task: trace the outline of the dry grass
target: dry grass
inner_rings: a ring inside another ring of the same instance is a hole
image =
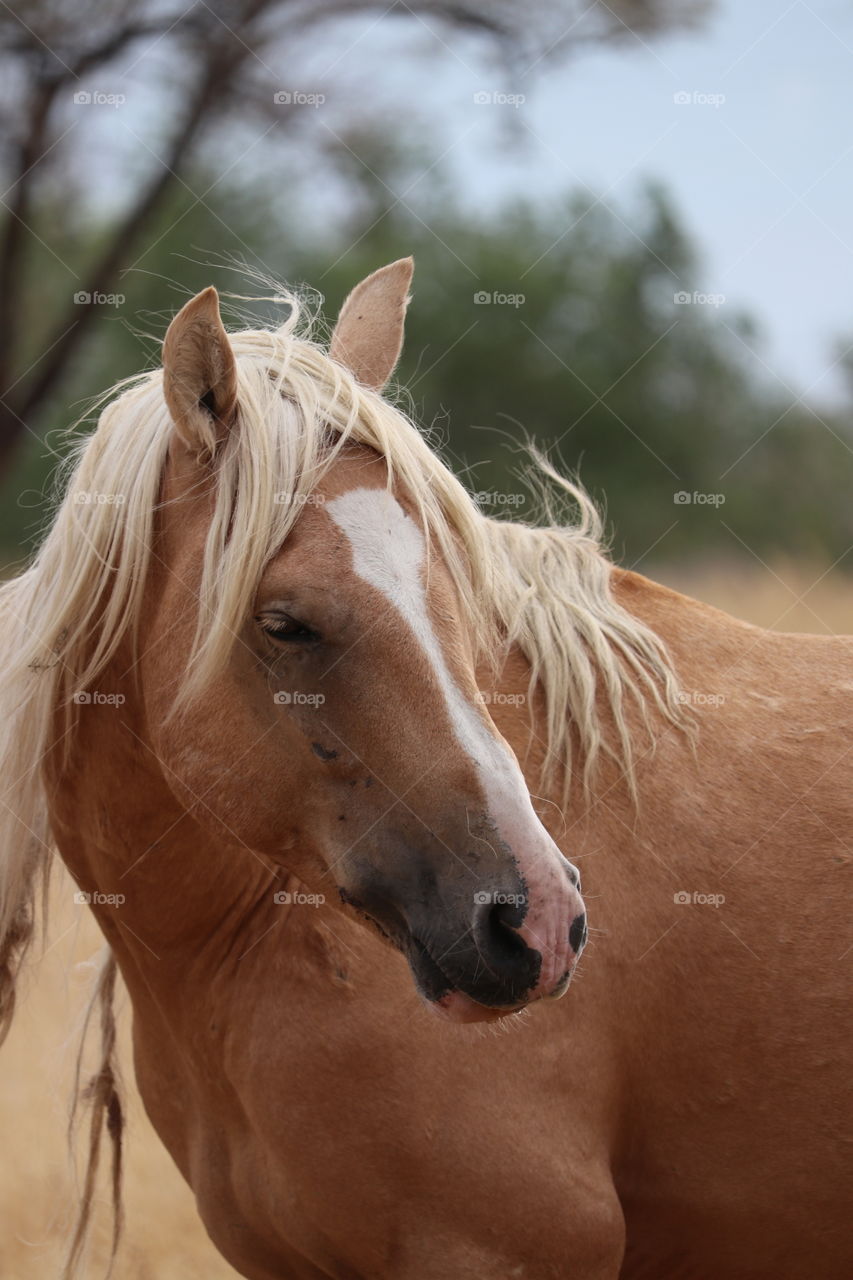
[[[3,1170],[0,1179],[0,1274],[4,1280],[53,1280],[58,1277],[74,1209],[74,1183],[70,1173],[66,1136],[72,1078],[81,1018],[85,1010],[92,976],[91,960],[98,954],[102,940],[87,907],[73,904],[73,885],[63,871],[52,888],[50,947],[29,978],[10,1037],[0,1053],[0,1131],[3,1135]],[[126,1197],[127,1225],[114,1280],[232,1280],[236,1275],[210,1243],[196,1213],[193,1198],[149,1124],[132,1081],[127,1013],[124,1009],[122,1058],[128,1114]],[[107,1188],[104,1184],[86,1277],[101,1280],[105,1273],[111,1227]]]
[[[782,562],[771,567],[715,564],[693,570],[664,567],[649,573],[656,579],[747,621],[779,631],[824,634],[853,634],[853,577],[819,566]]]
[[[69,882],[57,879],[51,934],[52,943],[24,993],[15,1026],[0,1056],[0,1131],[3,1135],[4,1166],[0,1182],[0,1275],[5,1280],[49,1280],[57,1275],[73,1201],[65,1136],[77,1024],[85,1002],[90,972],[84,964],[99,948],[99,936],[85,907],[75,907]],[[126,1189],[127,1229],[115,1280],[224,1280],[237,1274],[218,1257],[197,1218],[192,1197],[148,1123],[129,1077],[126,1010],[124,1028],[129,1123]],[[751,621],[785,630],[853,632],[853,580],[796,565],[782,565],[773,572],[715,567],[692,573],[662,570],[655,577]],[[86,1277],[102,1277],[109,1218],[104,1205]]]

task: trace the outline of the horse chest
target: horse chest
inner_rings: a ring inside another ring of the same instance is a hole
[[[330,949],[303,936],[300,960],[269,975],[255,997],[238,1003],[232,1025],[218,1028],[203,1069],[195,1076],[173,1063],[183,1080],[179,1089],[164,1061],[162,1036],[138,1051],[140,1086],[155,1125],[195,1192],[202,1217],[217,1246],[239,1271],[255,1280],[324,1276],[347,1280],[444,1280],[450,1275],[474,1279],[495,1275],[557,1280],[572,1242],[572,1219],[566,1212],[566,1195],[573,1182],[580,1201],[596,1177],[595,1160],[578,1172],[572,1167],[578,1122],[542,1101],[528,1046],[512,1044],[515,1037],[452,1036],[408,991],[405,970],[383,946],[389,964],[379,980],[375,958],[361,947],[348,953],[342,940]],[[524,1178],[509,1176],[509,1162],[524,1168]],[[520,1041],[532,1030],[519,1027]],[[553,1151],[555,1129],[562,1135]]]

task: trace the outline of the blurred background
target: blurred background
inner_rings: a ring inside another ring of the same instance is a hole
[[[380,264],[413,252],[417,266],[406,348],[398,374],[402,401],[489,512],[530,519],[521,445],[532,438],[578,476],[605,508],[615,558],[754,621],[784,629],[852,631],[853,313],[849,111],[853,66],[853,10],[839,0],[746,0],[414,0],[376,4],[355,0],[31,0],[0,6],[0,563],[8,573],[28,557],[50,517],[58,470],[93,397],[121,378],[155,365],[169,317],[201,286],[216,283],[233,321],[274,316],[259,278],[304,286],[310,305],[332,320],[348,289]],[[51,1274],[71,1195],[63,1149],[68,1009],[80,1006],[73,967],[97,945],[90,923],[60,925],[39,983],[0,1059],[0,1120],[7,1135],[9,1177],[0,1186],[1,1274],[24,1280]],[[129,1242],[118,1276],[231,1276],[206,1242],[185,1190],[132,1098]]]
[[[48,518],[55,468],[89,399],[120,378],[156,363],[167,321],[188,296],[212,281],[226,297],[261,291],[241,268],[315,291],[331,320],[347,290],[366,273],[403,253],[416,255],[415,296],[399,378],[408,406],[488,509],[530,515],[517,475],[520,443],[529,436],[552,449],[606,507],[616,558],[670,575],[680,565],[707,576],[717,566],[843,565],[851,542],[851,399],[853,392],[849,138],[845,126],[853,50],[853,12],[836,0],[778,6],[767,0],[611,0],[494,0],[373,4],[356,0],[235,0],[219,3],[36,0],[19,13],[0,8],[3,205],[0,209],[0,555],[10,565],[28,553]]]

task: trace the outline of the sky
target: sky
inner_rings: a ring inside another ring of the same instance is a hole
[[[766,0],[722,4],[704,32],[695,36],[585,56],[567,74],[549,73],[531,93],[531,117],[538,153],[552,156],[551,179],[559,182],[563,164],[595,190],[617,201],[641,173],[657,175],[667,184],[704,252],[703,290],[745,304],[758,315],[769,339],[768,362],[776,375],[818,399],[831,398],[838,385],[834,345],[844,335],[853,343],[852,92],[853,80],[853,9],[837,0],[796,1],[786,7]]]

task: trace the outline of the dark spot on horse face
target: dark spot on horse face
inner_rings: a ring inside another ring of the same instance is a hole
[[[342,814],[338,816],[338,821],[345,821],[346,819],[346,814]]]
[[[374,781],[373,777],[369,777],[364,780],[364,784],[365,788],[372,786]]]
[[[327,749],[321,744],[316,742],[312,744],[312,750],[321,760],[326,761],[336,759],[338,755],[338,751]]]

